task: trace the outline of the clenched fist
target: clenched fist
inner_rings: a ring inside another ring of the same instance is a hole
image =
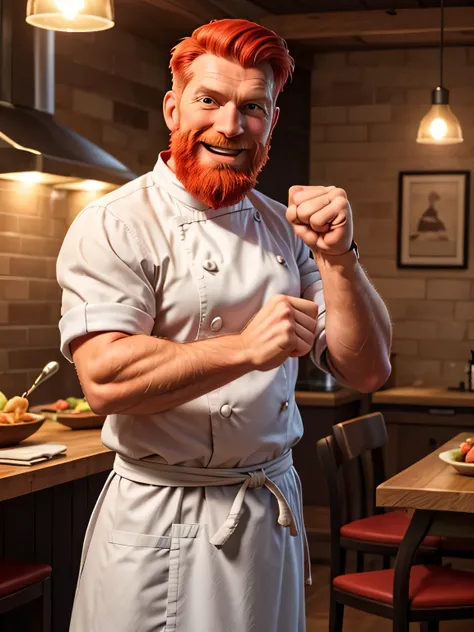
[[[319,251],[323,254],[332,255],[339,255],[348,251],[351,245],[353,237],[353,228],[351,208],[345,190],[332,186],[328,187],[320,186],[294,186],[289,189],[289,202],[286,217],[293,227],[295,234],[303,240],[312,251]]]
[[[313,302],[305,299],[282,295],[274,295],[255,315],[240,334],[242,344],[246,350],[254,369],[262,371],[268,371],[280,365],[289,357],[299,357],[307,354],[311,349],[314,343],[318,311],[318,306]]]

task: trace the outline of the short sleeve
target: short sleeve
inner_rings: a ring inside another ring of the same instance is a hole
[[[297,262],[300,274],[301,290],[300,294],[302,298],[315,302],[318,306],[318,317],[315,342],[310,353],[310,357],[314,364],[323,370],[329,372],[327,365],[324,359],[327,347],[325,329],[325,308],[322,279],[315,261],[310,254],[310,250],[301,239],[297,239],[296,251],[297,255]]]
[[[130,334],[151,334],[156,314],[156,305],[153,281],[156,267],[134,233],[108,209],[101,207],[88,207],[79,214],[70,227],[62,245],[57,262],[57,278],[62,291],[61,319],[59,325],[61,336],[61,351],[68,360],[72,361],[69,345],[72,340],[87,333],[102,331],[118,331]]]

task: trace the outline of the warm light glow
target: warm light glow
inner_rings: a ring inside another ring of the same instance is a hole
[[[448,104],[434,104],[422,120],[418,130],[417,143],[426,144],[455,144],[463,142],[462,130],[458,120]]]
[[[71,178],[52,174],[35,171],[28,172],[20,172],[0,173],[0,179],[12,180],[22,182],[28,184],[57,184],[63,182],[63,183],[71,181]]]
[[[19,175],[19,180],[25,183],[32,184],[40,183],[42,180],[42,174],[39,172],[24,172],[20,174]]]
[[[82,189],[88,191],[94,191],[101,190],[107,187],[106,183],[94,180],[85,180],[82,184]]]
[[[431,122],[430,127],[430,132],[433,137],[437,140],[441,140],[442,138],[446,136],[448,129],[446,122],[441,118],[436,118]]]
[[[79,12],[83,9],[85,5],[84,0],[55,0],[58,8],[66,18],[70,20],[74,20]]]
[[[58,185],[56,188],[61,189],[80,191],[87,191],[91,192],[98,191],[104,191],[113,189],[116,186],[109,183],[90,179],[91,180],[77,180]]]
[[[26,16],[26,21],[33,26],[49,30],[68,32],[90,32],[108,29],[114,27],[114,7],[113,0],[28,0]]]

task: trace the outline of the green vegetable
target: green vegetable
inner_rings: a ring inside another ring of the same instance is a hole
[[[3,394],[5,393],[0,392],[0,410],[1,412],[4,408],[8,400],[8,398]]]
[[[91,409],[87,401],[85,399],[83,400],[79,400],[79,401],[75,407],[74,410],[78,412],[91,412]]]
[[[74,409],[77,405],[80,400],[78,398],[72,397],[68,397],[70,398],[66,398],[66,400],[69,406],[69,408]]]
[[[453,461],[460,462],[465,462],[465,455],[462,454],[460,449],[454,449],[456,450],[452,450],[450,456]]]

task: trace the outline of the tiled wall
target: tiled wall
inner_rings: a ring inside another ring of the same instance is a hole
[[[462,125],[465,141],[460,146],[418,146],[415,141],[418,124],[428,110],[431,91],[438,83],[438,50],[431,49],[351,52],[315,55],[312,81],[311,180],[313,184],[335,184],[346,189],[352,203],[355,219],[355,235],[360,248],[362,262],[374,284],[388,304],[394,324],[394,351],[397,355],[396,374],[398,384],[422,383],[436,385],[454,385],[463,379],[463,367],[474,346],[474,232],[470,235],[470,262],[468,270],[401,270],[396,267],[398,177],[400,170],[474,170],[474,48],[459,47],[446,50],[445,84],[451,91],[451,104]]]
[[[61,372],[42,386],[31,399],[33,403],[81,393],[73,367],[60,357],[58,327],[60,311],[60,293],[55,274],[56,258],[69,221],[72,207],[76,211],[88,202],[88,194],[52,194],[48,187],[0,181],[0,390],[11,396],[23,392],[34,380],[46,362],[55,359],[61,362]],[[168,88],[168,58],[149,43],[115,29],[106,32],[86,35],[60,34],[56,36],[56,119],[110,152],[138,174],[148,171],[154,164],[158,151],[167,147],[168,137],[161,112],[163,95]]]

